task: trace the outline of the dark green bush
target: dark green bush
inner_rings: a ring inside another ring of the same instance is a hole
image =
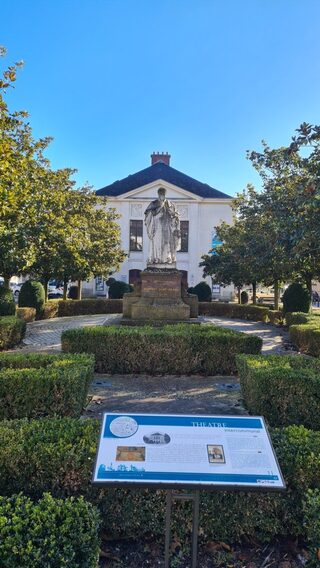
[[[34,307],[36,310],[37,318],[40,318],[44,308],[45,300],[45,293],[43,285],[39,282],[28,280],[22,286],[19,295],[19,307]]]
[[[133,291],[133,286],[124,282],[115,280],[110,283],[108,294],[110,299],[122,299],[124,294],[128,293]]]
[[[6,316],[4,317],[0,317],[0,351],[13,347],[19,343],[22,339],[24,335],[26,327],[26,323],[24,321],[13,316]]]
[[[229,374],[235,372],[235,355],[239,353],[259,353],[262,345],[262,340],[258,337],[210,325],[166,325],[162,328],[146,327],[120,327],[106,326],[67,330],[62,335],[62,351],[75,353],[84,352],[95,354],[95,367],[98,372],[118,373],[179,374],[187,374],[202,373],[207,375],[222,374]]]
[[[249,300],[249,296],[247,292],[246,291],[242,291],[241,294],[241,304],[246,305],[244,304],[248,304]]]
[[[320,357],[320,325],[316,322],[310,320],[310,322],[305,324],[297,325],[290,325],[289,332],[290,340],[295,346],[298,350],[302,352],[316,357]]]
[[[34,321],[36,317],[36,310],[37,309],[33,308],[24,307],[26,308],[21,308],[17,307],[16,314],[17,318],[21,319],[27,323]]]
[[[0,316],[14,316],[16,312],[16,307],[13,294],[11,290],[2,286],[0,286]]]
[[[58,415],[65,416],[79,416],[85,404],[88,390],[93,374],[93,358],[89,355],[73,355],[69,356],[58,354],[53,355],[8,353],[0,355],[0,419],[11,419],[25,417],[37,417]]]
[[[69,287],[68,297],[72,300],[77,300],[79,295],[79,290],[77,285],[73,285]]]
[[[50,491],[56,498],[81,495],[99,507],[106,531],[113,537],[140,537],[147,533],[163,536],[166,492],[158,489],[98,488],[91,484],[100,425],[96,420],[63,419],[52,419],[5,421],[0,423],[0,494],[9,495],[22,490],[34,499],[38,499],[44,491]],[[271,431],[272,440],[287,484],[287,491],[283,494],[207,492],[201,492],[200,529],[205,539],[225,539],[231,541],[239,540],[243,535],[252,536],[268,541],[277,536],[288,536],[295,538],[304,535],[302,504],[307,488],[320,488],[320,432],[314,432],[301,427],[294,426]],[[190,518],[189,509],[182,505],[178,505],[173,517],[173,531],[183,534]]]
[[[320,361],[301,357],[283,356],[250,356],[238,355],[237,362],[243,398],[247,409],[253,414],[263,415],[273,427],[294,424],[300,424],[320,431],[320,416],[319,412],[320,400]]]
[[[99,554],[99,542],[98,531],[100,523],[99,513],[90,503],[86,503],[82,497],[63,500],[55,499],[47,493],[36,503],[21,494],[10,497],[0,497],[0,564],[2,568],[96,568]]]
[[[122,300],[105,299],[99,298],[101,299],[90,299],[70,301],[58,301],[58,317],[71,316],[83,315],[96,314],[105,314],[122,313]]]
[[[240,319],[244,319],[250,321],[268,321],[270,308],[250,305],[241,305],[233,303],[213,302],[199,302],[199,315],[215,316],[222,317],[227,317]]]
[[[285,322],[288,327],[292,325],[299,324],[303,324],[308,322],[310,318],[310,315],[304,312],[287,312],[285,315]]]
[[[304,523],[306,528],[307,538],[310,545],[312,557],[308,565],[309,566],[319,567],[320,535],[320,491],[319,489],[312,491],[313,490],[308,490],[304,504]]]
[[[210,286],[204,281],[199,282],[196,286],[188,288],[188,293],[192,294],[196,294],[198,297],[199,302],[211,302],[212,298],[212,294]]]
[[[285,314],[288,312],[304,312],[308,313],[310,309],[311,301],[310,294],[306,288],[299,283],[292,283],[285,291],[282,298],[283,304],[283,313]]]

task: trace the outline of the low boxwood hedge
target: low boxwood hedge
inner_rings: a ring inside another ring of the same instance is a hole
[[[27,323],[34,321],[35,321],[36,317],[36,309],[31,307],[18,307],[16,310],[16,316],[20,319],[24,320]]]
[[[290,340],[297,349],[302,352],[316,357],[320,357],[320,326],[317,321],[311,320],[308,323],[299,325],[290,325],[289,332]]]
[[[53,355],[8,353],[0,355],[0,419],[11,419],[25,417],[37,417],[58,415],[78,417],[82,409],[85,404],[89,385],[93,375],[93,358],[89,355],[65,355],[57,354]]]
[[[26,325],[24,321],[13,316],[5,316],[0,318],[0,351],[13,347],[19,343],[22,339],[25,333]]]
[[[107,299],[99,298],[97,299],[71,300],[53,300],[49,301],[45,304],[41,319],[47,319],[57,317],[102,314],[121,314],[123,308],[122,299]]]
[[[263,321],[267,323],[268,319],[269,308],[251,305],[243,305],[234,303],[212,302],[199,302],[199,315],[216,316],[244,319],[250,321]]]
[[[0,568],[96,568],[99,554],[99,540],[98,533],[100,521],[98,510],[80,497],[63,500],[55,499],[47,493],[37,503],[20,494],[9,497],[0,497]]]
[[[100,426],[97,420],[64,419],[51,419],[6,421],[0,422],[0,494],[8,495],[22,491],[36,500],[45,491],[50,491],[56,498],[81,495],[100,508],[105,529],[112,538],[124,536],[137,538],[149,533],[163,535],[166,491],[157,489],[99,488],[92,486],[91,481]],[[201,532],[206,539],[225,539],[236,542],[245,534],[268,541],[276,536],[305,536],[302,505],[307,490],[320,488],[320,432],[309,431],[303,427],[292,426],[284,429],[275,429],[271,431],[272,440],[287,484],[287,490],[284,494],[210,492],[206,491],[201,492],[200,523]],[[190,519],[188,505],[178,503],[174,511],[173,528],[179,535],[185,535],[185,527]]]
[[[76,353],[85,352],[95,354],[95,367],[98,372],[120,373],[177,374],[189,374],[200,373],[208,375],[234,373],[236,369],[235,364],[235,356],[239,353],[259,353],[262,345],[262,340],[258,337],[210,325],[194,325],[183,324],[165,326],[161,328],[149,327],[124,327],[102,326],[68,330],[62,333],[62,351]]]
[[[268,420],[270,424],[276,426],[294,424],[300,424],[320,431],[320,416],[319,412],[320,398],[320,361],[303,357],[283,356],[251,356],[239,355],[236,360],[239,373],[242,392],[246,408],[253,414],[261,414]]]
[[[307,539],[310,545],[312,557],[308,565],[309,566],[319,566],[320,558],[320,490],[309,490],[304,503],[304,522],[307,535]]]

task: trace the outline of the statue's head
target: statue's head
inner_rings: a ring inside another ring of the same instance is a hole
[[[165,188],[162,188],[162,187],[158,189],[158,196],[160,201],[164,201],[166,196],[166,192]]]

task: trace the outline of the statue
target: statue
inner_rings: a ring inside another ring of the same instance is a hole
[[[145,223],[150,241],[148,264],[152,266],[161,265],[168,265],[167,268],[175,268],[176,258],[176,251],[181,245],[181,239],[179,215],[175,205],[166,198],[166,191],[163,187],[158,189],[158,198],[150,203],[145,212]]]

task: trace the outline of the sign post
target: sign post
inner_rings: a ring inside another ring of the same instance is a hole
[[[93,484],[120,486],[144,486],[167,489],[165,552],[165,567],[169,568],[171,529],[171,512],[173,500],[190,498],[193,502],[192,559],[192,568],[196,568],[199,515],[199,493],[200,489],[231,491],[239,490],[250,491],[284,491],[285,485],[263,418],[247,416],[214,416],[131,414],[105,413],[103,420],[93,479]],[[190,490],[182,493],[181,490]]]

